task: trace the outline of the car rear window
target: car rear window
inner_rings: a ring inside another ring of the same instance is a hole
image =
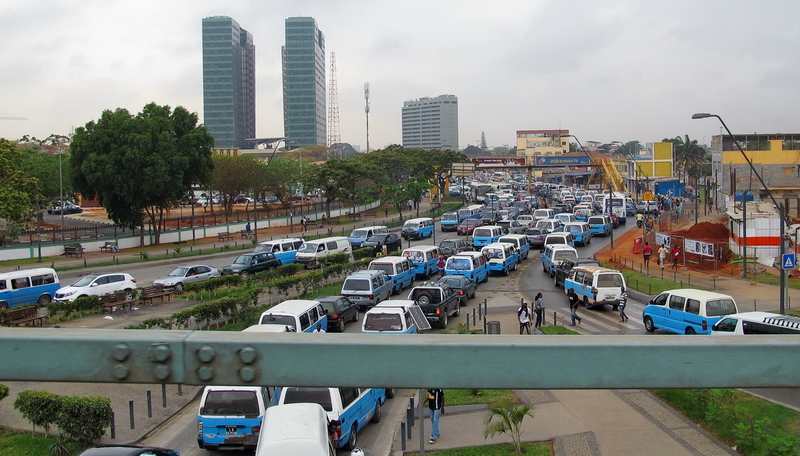
[[[372,314],[367,314],[365,318],[364,329],[370,331],[399,331],[403,329],[400,315],[394,313],[390,314],[382,313],[370,313]]]
[[[283,403],[285,404],[304,403],[316,403],[322,406],[327,411],[332,411],[332,401],[330,392],[328,388],[310,388],[288,387],[285,393]]]
[[[367,279],[347,279],[344,283],[342,289],[343,291],[347,290],[348,291],[370,291],[370,281]]]
[[[615,273],[611,274],[600,274],[597,279],[597,287],[623,287],[622,279],[622,275]]]
[[[210,391],[207,396],[203,409],[203,415],[228,416],[238,416],[243,415],[248,416],[258,416],[260,412],[257,398],[254,391]]]

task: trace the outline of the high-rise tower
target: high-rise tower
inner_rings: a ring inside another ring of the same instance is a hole
[[[288,138],[287,143],[290,147],[298,147],[314,145],[326,146],[327,141],[326,114],[325,53],[325,38],[312,17],[293,17],[285,19],[285,44],[282,48],[284,121],[284,135]]]
[[[402,142],[404,147],[409,148],[458,150],[458,98],[453,95],[442,95],[432,98],[427,97],[404,102],[402,109]]]
[[[203,122],[215,141],[215,146],[221,148],[239,147],[248,148],[247,139],[256,137],[255,118],[255,48],[252,35],[239,26],[237,22],[229,17],[215,16],[202,19],[203,79],[203,91],[204,107]]]

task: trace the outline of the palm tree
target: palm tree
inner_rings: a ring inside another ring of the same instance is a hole
[[[692,140],[687,134],[683,138],[677,137],[670,141],[674,143],[675,153],[674,163],[676,176],[682,174],[695,178],[695,188],[699,172],[702,168],[702,165],[708,162],[707,155],[705,149],[698,144],[697,140]]]
[[[485,421],[485,438],[493,437],[498,434],[504,434],[509,435],[512,439],[514,444],[515,454],[521,454],[521,436],[522,432],[521,428],[522,422],[527,415],[533,418],[533,406],[526,404],[514,404],[507,401],[502,403],[492,404],[489,409],[490,414]],[[495,416],[500,420],[494,421]]]

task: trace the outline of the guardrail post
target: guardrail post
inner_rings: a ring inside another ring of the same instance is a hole
[[[166,388],[166,384],[162,384],[161,386],[162,400],[162,408],[166,408],[167,406]]]
[[[407,410],[407,420],[409,424],[408,433],[408,439],[412,439],[411,429],[415,424],[415,419],[414,410],[415,404],[414,397],[410,397],[409,407]]]
[[[150,389],[146,390],[146,396],[147,408],[148,418],[152,418],[152,393]]]
[[[130,399],[129,404],[129,413],[130,425],[130,429],[135,429],[134,418],[134,401]]]
[[[406,450],[406,424],[405,422],[401,422],[400,432],[401,436],[401,450],[404,451]]]
[[[177,386],[178,394],[179,397],[183,395],[182,390],[182,384],[178,384]]]
[[[110,436],[111,440],[116,438],[116,434],[115,415],[112,409],[111,415]]]

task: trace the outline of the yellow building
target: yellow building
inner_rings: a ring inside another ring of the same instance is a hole
[[[654,190],[653,184],[656,180],[673,177],[674,161],[674,144],[669,142],[646,143],[646,151],[644,155],[633,156],[633,160],[628,160],[626,172],[628,181],[628,188],[633,193],[638,193],[645,190]]]
[[[516,145],[517,149],[517,156],[525,156],[528,163],[532,163],[531,157],[550,156],[557,156],[565,154],[569,152],[569,130],[562,130],[520,130],[516,132],[517,141]]]

